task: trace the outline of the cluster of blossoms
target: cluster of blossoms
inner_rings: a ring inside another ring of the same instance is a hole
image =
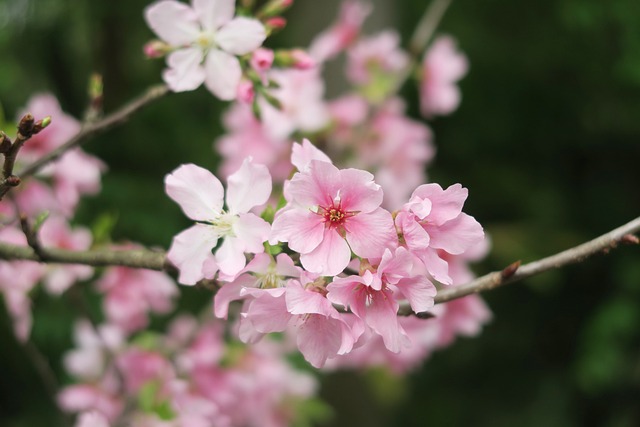
[[[287,23],[281,15],[293,1],[271,0],[252,11],[253,1],[243,2],[237,11],[235,0],[160,0],[146,7],[143,17],[159,38],[144,46],[147,57],[166,57],[167,67],[161,76],[173,92],[185,92],[203,85],[219,99],[233,101],[223,119],[227,133],[216,139],[224,184],[212,172],[192,164],[182,165],[165,177],[166,192],[196,224],[175,236],[166,258],[178,269],[178,282],[187,285],[214,281],[218,288],[212,304],[203,316],[175,315],[166,332],[149,332],[151,316],[173,314],[180,289],[165,272],[111,266],[97,271],[87,265],[60,265],[23,261],[0,261],[0,290],[20,341],[28,340],[31,327],[31,299],[39,283],[47,293],[59,297],[77,282],[90,282],[101,297],[102,324],[78,319],[74,335],[76,347],[64,357],[65,369],[77,382],[63,388],[57,399],[62,410],[78,414],[77,427],[121,425],[141,427],[284,426],[294,423],[317,392],[316,380],[307,373],[293,368],[286,358],[299,351],[314,368],[334,369],[385,366],[399,375],[419,366],[432,351],[450,345],[457,335],[475,336],[491,315],[478,295],[433,306],[438,289],[463,283],[473,278],[467,263],[481,258],[488,250],[481,225],[462,210],[468,191],[457,183],[445,189],[427,181],[426,168],[435,156],[432,132],[424,122],[409,117],[397,91],[410,76],[419,76],[422,115],[426,118],[452,113],[461,101],[457,81],[467,72],[467,62],[448,35],[435,38],[420,61],[401,48],[399,35],[389,29],[369,37],[360,33],[371,8],[365,1],[345,0],[336,22],[314,39],[308,49],[273,50],[262,46],[267,37]],[[32,229],[41,247],[85,251],[97,245],[88,228],[70,226],[81,196],[98,192],[105,164],[76,147],[16,189],[10,202],[0,203],[0,242],[31,247],[19,218],[41,218]],[[26,143],[17,160],[25,166],[62,145],[80,131],[80,122],[63,113],[52,95],[34,96],[26,109],[36,116],[53,115],[52,126]],[[329,101],[325,96],[323,66],[343,53],[346,59],[345,78],[351,89]],[[134,243],[107,246],[114,250],[138,248]],[[320,149],[306,139],[297,144],[300,135],[312,137]],[[416,313],[422,316],[399,316],[399,311]]]
[[[354,169],[338,169],[324,153],[307,141],[293,145],[291,164],[297,171],[284,184],[284,205],[273,213],[272,225],[254,212],[269,199],[272,186],[268,169],[247,158],[238,171],[229,176],[226,197],[221,182],[208,171],[193,164],[183,165],[165,178],[167,193],[196,224],[175,237],[167,258],[180,270],[179,281],[190,286],[200,280],[217,278],[222,285],[215,297],[215,315],[227,319],[230,301],[243,300],[238,329],[240,340],[249,343],[257,342],[265,334],[275,332],[289,333],[306,360],[316,367],[323,367],[328,359],[336,359],[370,343],[373,337],[380,337],[387,350],[398,354],[404,347],[425,344],[432,348],[434,343],[413,342],[398,317],[399,304],[409,304],[414,313],[424,313],[433,308],[436,289],[433,279],[442,285],[453,285],[456,265],[483,242],[484,236],[480,223],[461,211],[468,192],[458,184],[445,189],[436,184],[424,184],[415,189],[408,202],[392,213],[381,207],[383,191],[368,171]],[[477,303],[459,308],[480,322],[487,320],[488,313]],[[256,255],[246,264],[247,253]]]

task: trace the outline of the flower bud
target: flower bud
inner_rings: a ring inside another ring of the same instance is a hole
[[[270,49],[263,48],[259,48],[254,51],[250,60],[250,65],[258,74],[262,74],[271,68],[274,60],[274,52]]]
[[[146,57],[150,59],[160,58],[166,55],[172,49],[169,45],[159,40],[151,40],[144,45],[143,50]]]
[[[237,93],[237,100],[244,103],[252,103],[255,97],[255,93],[253,83],[247,80],[242,80],[238,86]]]
[[[285,18],[278,16],[277,17],[273,17],[266,20],[264,23],[269,33],[283,29],[286,25],[287,22]]]

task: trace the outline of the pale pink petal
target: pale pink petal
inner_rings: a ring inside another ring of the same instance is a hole
[[[430,245],[430,236],[417,221],[413,214],[402,211],[397,214],[395,221],[402,233],[406,244],[409,249],[413,251],[425,249]]]
[[[444,250],[454,255],[460,254],[482,241],[484,234],[482,227],[474,218],[466,214],[462,213],[453,220],[449,221],[438,227],[429,227],[427,230],[431,237],[430,247]]]
[[[185,4],[174,0],[162,0],[147,7],[144,12],[145,19],[150,28],[162,39],[171,45],[178,46],[190,43],[196,39],[200,31],[197,21],[197,16],[191,8]]]
[[[261,333],[280,332],[285,330],[291,317],[287,310],[284,294],[285,288],[278,288],[274,289],[264,289],[249,294],[258,295],[250,304],[245,317],[249,319],[257,331]]]
[[[85,412],[80,415],[74,427],[109,427],[109,424],[105,416],[99,412],[95,411],[91,411],[89,412]]]
[[[276,256],[276,270],[277,274],[281,276],[292,277],[300,277],[300,268],[295,266],[294,262],[289,255],[282,253]]]
[[[297,314],[302,315],[311,313],[326,316],[330,316],[337,315],[337,312],[326,297],[317,292],[307,291],[303,288],[300,282],[293,280],[291,280],[285,289],[287,289],[285,297],[286,299],[287,310],[292,314]]]
[[[202,67],[203,53],[200,48],[193,47],[178,50],[172,53],[167,56],[167,64],[169,68],[165,69],[163,73],[163,79],[173,92],[181,92],[194,90],[200,86],[205,80],[205,69]]]
[[[192,0],[193,7],[199,18],[201,24],[206,30],[213,31],[217,29],[228,22],[233,18],[235,10],[235,0]]]
[[[192,285],[204,277],[203,272],[203,265],[208,258],[213,257],[210,250],[215,247],[219,237],[216,231],[213,227],[202,224],[195,224],[195,225],[175,236],[171,246],[167,254],[167,258],[179,271],[179,276],[178,280],[181,284]]]
[[[227,190],[226,201],[229,208],[229,212],[234,214],[247,212],[254,207],[266,203],[271,193],[272,187],[272,183],[271,176],[268,169],[265,165],[253,163],[251,158],[245,158],[240,168],[227,178]]]
[[[214,297],[214,313],[216,317],[226,319],[228,314],[228,307],[231,302],[236,300],[243,299],[240,295],[241,290],[246,287],[255,287],[257,283],[254,277],[247,275],[242,275],[233,282],[224,284],[216,293]]]
[[[300,260],[304,268],[311,272],[326,276],[335,276],[342,272],[347,266],[351,257],[351,250],[346,242],[335,229],[326,228],[323,239],[316,249],[309,253],[301,254]]]
[[[345,222],[346,236],[347,241],[355,254],[364,258],[368,258],[381,257],[384,252],[385,248],[394,248],[397,244],[397,235],[391,214],[382,208],[379,208],[372,212],[358,214],[350,218]]]
[[[206,87],[216,96],[222,100],[230,100],[235,99],[242,74],[241,67],[239,61],[236,57],[217,49],[211,49],[208,54],[205,63],[205,69],[206,73],[205,82]]]
[[[340,171],[340,179],[341,183],[340,194],[340,199],[341,205],[346,211],[370,212],[379,207],[383,199],[383,192],[380,186],[373,181],[374,176],[367,171],[355,169],[345,169]]]
[[[409,302],[413,311],[417,313],[423,312],[429,310],[434,304],[434,298],[436,294],[436,287],[425,277],[417,277],[409,279],[405,279],[398,282],[396,286]]]
[[[310,211],[303,211],[295,209],[283,211],[275,218],[272,227],[272,234],[271,238],[281,242],[288,242],[289,247],[293,250],[300,253],[309,253],[318,247],[323,238],[325,227],[321,216]]]
[[[447,221],[454,219],[460,214],[465,201],[468,195],[468,190],[459,184],[452,185],[445,190],[437,184],[424,184],[417,188],[413,193],[412,198],[417,196],[423,199],[429,199],[432,204],[431,211],[428,216],[429,222],[436,225],[440,225]]]
[[[264,249],[263,243],[268,240],[271,231],[271,227],[268,222],[253,214],[240,214],[233,227],[235,235],[242,243],[244,252],[257,253],[262,253]]]
[[[452,281],[448,271],[449,270],[447,262],[438,256],[436,250],[428,248],[415,254],[424,262],[425,266],[434,279],[443,284],[450,285]]]
[[[343,337],[342,328],[342,324],[339,320],[316,314],[312,314],[307,317],[303,325],[298,328],[296,336],[298,348],[308,362],[313,366],[320,369],[325,363],[327,359],[335,357],[342,346]]]
[[[235,55],[243,55],[253,51],[262,45],[266,37],[265,28],[258,20],[244,17],[236,17],[231,21],[224,25],[217,31],[215,39],[217,44],[225,51]]]
[[[298,173],[293,176],[288,189],[290,196],[301,206],[306,208],[320,205],[324,207],[331,206],[340,189],[341,182],[340,173],[337,167],[327,162],[316,160],[312,160],[309,164],[309,169],[304,173]]]
[[[310,164],[311,160],[317,160],[332,163],[331,159],[323,152],[314,146],[306,137],[301,144],[295,142],[292,147],[291,162],[300,172],[307,170]]]
[[[363,279],[359,276],[349,276],[347,277],[334,279],[333,282],[327,285],[328,292],[327,297],[328,300],[335,304],[339,304],[346,308],[352,307],[357,305],[356,301],[358,300],[359,294],[356,290],[359,287],[363,288]]]
[[[404,330],[399,323],[397,316],[398,304],[389,292],[381,291],[375,293],[367,309],[365,322],[378,334],[382,337],[385,345],[391,352],[398,353],[402,347],[410,346],[410,341]]]
[[[240,272],[246,266],[246,259],[244,253],[243,242],[237,238],[228,236],[224,240],[222,244],[215,253],[216,261],[221,272],[227,275],[232,276]]]
[[[165,177],[165,186],[167,194],[177,203],[179,204],[186,216],[197,221],[208,221],[213,219],[221,212],[223,205],[223,196],[224,192],[223,187],[219,180],[208,170],[192,164],[186,164],[179,167],[170,174]]]

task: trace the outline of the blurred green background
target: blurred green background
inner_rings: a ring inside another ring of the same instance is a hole
[[[429,176],[444,186],[460,181],[471,190],[465,210],[480,221],[493,239],[493,251],[475,270],[481,274],[518,260],[529,261],[590,239],[636,217],[640,212],[640,5],[637,0],[543,0],[523,2],[504,0],[454,0],[439,29],[454,35],[471,62],[470,74],[462,81],[463,102],[456,114],[433,122],[438,154]],[[579,265],[553,272],[484,295],[496,318],[477,339],[463,339],[432,357],[421,370],[404,379],[393,379],[379,372],[364,374],[333,374],[323,379],[322,396],[336,409],[332,426],[588,426],[631,427],[640,425],[640,250],[628,247]],[[145,0],[0,0],[0,105],[10,120],[35,92],[53,91],[66,111],[80,118],[85,110],[87,77],[96,70],[104,75],[106,111],[111,111],[159,80],[163,62],[144,60],[140,48],[152,35],[141,18]],[[119,127],[90,141],[84,149],[103,158],[110,167],[103,179],[104,192],[83,202],[76,222],[89,225],[105,214],[117,219],[112,236],[167,248],[173,235],[189,223],[163,192],[162,177],[182,162],[194,162],[214,170],[218,162],[210,146],[221,130],[219,116],[224,107],[203,88],[195,92],[169,95]],[[15,342],[4,309],[0,311],[0,426],[51,426],[66,425],[22,347]],[[64,383],[59,357],[71,344],[69,325],[75,315],[67,309],[68,299],[55,300],[36,294],[33,339]],[[299,0],[287,15],[290,25],[270,46],[304,46],[334,18],[337,1]],[[406,41],[428,2],[421,0],[379,0],[366,28],[369,32],[395,26]],[[182,305],[210,298],[206,293],[189,290]],[[404,88],[414,114],[418,100],[413,85]]]

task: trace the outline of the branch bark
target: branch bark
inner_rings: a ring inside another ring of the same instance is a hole
[[[503,270],[490,273],[465,284],[447,287],[440,290],[435,298],[435,304],[443,303],[474,294],[494,289],[554,269],[581,262],[597,254],[606,253],[622,244],[638,244],[640,240],[633,234],[640,231],[640,216],[624,225],[590,241],[548,257],[522,265],[517,261]],[[82,264],[94,266],[121,266],[171,272],[176,270],[166,259],[166,252],[145,249],[127,250],[106,250],[74,251],[50,248],[40,248],[39,254],[32,248],[4,243],[0,243],[0,259],[11,260],[27,260],[39,262],[74,264]],[[408,305],[404,304],[400,308],[398,315],[409,315],[414,313]],[[208,279],[202,285],[214,291],[218,288]]]
[[[34,174],[40,169],[49,163],[57,159],[69,150],[80,145],[86,141],[91,137],[96,135],[124,122],[131,116],[147,105],[167,94],[169,90],[167,86],[162,84],[150,88],[140,96],[116,111],[97,121],[85,122],[78,134],[62,145],[36,161],[22,169],[18,175],[23,179]]]

